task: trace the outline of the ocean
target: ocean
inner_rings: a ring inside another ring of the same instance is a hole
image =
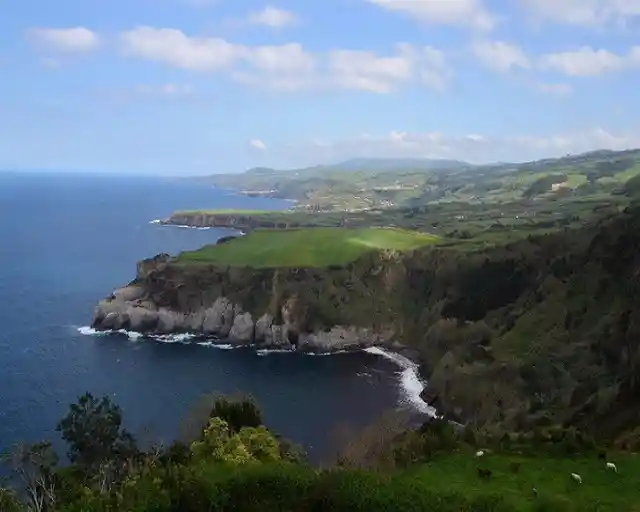
[[[63,450],[55,425],[78,396],[88,391],[97,396],[108,395],[123,408],[125,426],[146,442],[178,438],[184,421],[200,396],[212,392],[245,392],[254,395],[262,408],[266,425],[304,446],[313,460],[323,460],[334,448],[331,433],[338,425],[364,426],[387,410],[400,407],[414,412],[425,409],[418,396],[422,386],[409,360],[377,350],[321,356],[213,347],[211,343],[188,341],[178,336],[150,339],[132,333],[98,334],[88,328],[96,302],[133,278],[137,261],[162,252],[173,254],[214,242],[229,231],[217,229],[193,229],[162,226],[152,222],[178,209],[209,208],[281,209],[290,206],[286,201],[245,197],[203,185],[167,179],[73,174],[0,172],[0,453],[17,442],[50,439]]]

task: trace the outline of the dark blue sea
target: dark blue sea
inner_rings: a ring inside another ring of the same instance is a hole
[[[243,391],[254,395],[262,407],[267,425],[305,446],[314,460],[321,460],[333,449],[330,432],[339,424],[359,426],[369,423],[385,411],[397,407],[413,409],[421,405],[416,395],[421,386],[407,360],[366,352],[318,356],[289,353],[258,353],[251,349],[224,350],[203,345],[153,340],[119,334],[96,336],[87,329],[96,301],[133,278],[137,261],[161,252],[176,253],[211,243],[228,231],[166,227],[150,223],[178,209],[211,208],[282,209],[290,205],[283,201],[249,198],[199,184],[156,178],[0,172],[0,452],[19,441],[58,440],[55,425],[80,394],[109,395],[123,408],[126,426],[147,441],[172,439],[178,436],[185,417],[203,393]]]

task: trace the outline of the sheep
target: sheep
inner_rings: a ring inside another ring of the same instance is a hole
[[[617,468],[615,464],[611,462],[607,462],[606,464],[606,468],[612,470],[617,473],[618,472]]]
[[[485,452],[483,450],[478,450],[480,451],[477,451],[475,456],[477,457],[475,458],[479,458],[483,456],[484,456]]]
[[[582,479],[580,475],[576,473],[571,473],[571,477],[576,483],[581,484],[582,484]]]
[[[478,468],[477,469],[478,477],[486,479],[490,479],[492,475],[492,471],[490,469]]]

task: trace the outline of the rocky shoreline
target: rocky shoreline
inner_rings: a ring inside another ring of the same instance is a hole
[[[196,212],[177,212],[165,219],[159,220],[158,224],[169,226],[184,226],[196,228],[222,228],[231,229],[248,232],[254,229],[279,229],[313,227],[317,225],[312,222],[305,223],[293,221],[282,215],[268,215],[236,214]]]
[[[359,349],[374,346],[384,346],[398,351],[404,347],[393,341],[393,332],[379,332],[369,328],[335,325],[330,328],[308,332],[299,332],[290,320],[291,314],[284,305],[281,312],[282,322],[278,324],[270,313],[265,313],[256,318],[240,305],[223,296],[219,297],[208,307],[203,307],[195,311],[183,312],[170,308],[157,306],[143,287],[133,284],[117,290],[110,296],[97,303],[91,327],[97,330],[108,331],[122,329],[147,334],[161,335],[183,333],[216,337],[229,343],[256,346],[262,348],[293,348],[303,351],[328,352]]]

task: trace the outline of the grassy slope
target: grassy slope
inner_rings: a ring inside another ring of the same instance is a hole
[[[459,492],[470,498],[488,493],[502,495],[507,503],[514,505],[517,510],[532,510],[536,501],[549,500],[573,504],[572,510],[620,511],[637,510],[633,505],[640,505],[640,492],[636,486],[640,472],[640,457],[633,454],[616,454],[613,458],[620,473],[615,473],[605,468],[605,462],[593,456],[570,457],[535,457],[506,454],[488,454],[479,463],[471,453],[455,453],[437,458],[433,461],[411,471],[416,479],[442,492]],[[477,467],[490,468],[493,474],[490,481],[481,480],[477,474]],[[583,478],[583,485],[577,485],[569,475],[575,472]],[[520,468],[516,473],[509,468],[512,463],[521,463]],[[532,487],[537,488],[539,494],[535,501],[532,496]]]
[[[189,262],[212,263],[237,266],[250,266],[258,268],[275,267],[314,267],[344,264],[356,259],[365,253],[374,250],[389,250],[406,251],[436,242],[437,237],[427,234],[396,229],[375,228],[355,229],[333,228],[314,228],[308,229],[274,230],[255,230],[248,235],[223,244],[207,246],[196,251],[184,252],[179,257],[179,262]]]

